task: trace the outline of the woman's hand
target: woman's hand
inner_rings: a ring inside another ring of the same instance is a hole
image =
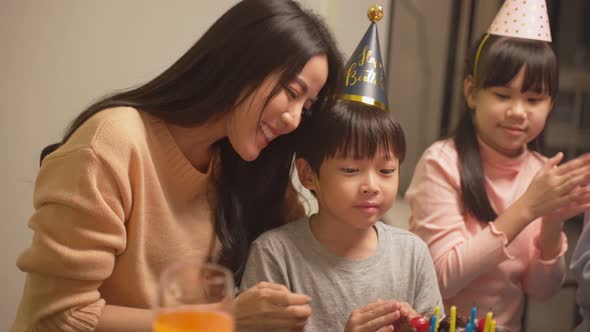
[[[395,301],[388,301],[378,300],[365,306],[354,310],[350,315],[346,325],[345,332],[377,332],[394,331],[394,324],[400,319],[401,315],[402,303]],[[407,307],[406,309],[405,309],[408,314]]]
[[[582,212],[590,207],[590,167],[590,154],[586,154],[558,166],[559,162],[563,159],[563,154],[559,153],[547,161],[532,181],[527,190],[519,200],[525,209],[530,213],[531,221],[539,217],[547,215],[546,220],[552,220],[563,221],[576,215]]]
[[[261,331],[277,329],[290,329],[295,331],[302,330],[308,318],[311,314],[311,308],[308,304],[311,299],[307,295],[292,293],[285,286],[266,282],[261,282],[256,285],[239,294],[234,303],[234,308],[236,323],[239,331]]]

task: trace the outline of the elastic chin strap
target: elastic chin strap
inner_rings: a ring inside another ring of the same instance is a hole
[[[320,189],[319,179],[318,178],[315,172],[313,172],[313,181],[315,188],[316,196],[319,195]]]
[[[482,50],[485,43],[490,36],[490,34],[486,34],[485,36],[480,43],[480,44],[476,53],[474,64],[473,73],[474,83],[474,85],[477,80],[477,71],[479,60],[481,53]]]

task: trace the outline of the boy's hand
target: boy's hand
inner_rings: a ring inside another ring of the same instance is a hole
[[[402,303],[393,300],[389,301],[378,300],[365,306],[354,310],[350,315],[346,325],[345,332],[379,332],[394,331],[394,324],[400,319],[401,315]]]
[[[413,318],[421,316],[410,306],[410,304],[406,302],[399,302],[400,308],[399,310],[400,314],[400,319],[397,320],[394,324],[394,331],[402,331],[402,327],[408,325],[409,325]]]

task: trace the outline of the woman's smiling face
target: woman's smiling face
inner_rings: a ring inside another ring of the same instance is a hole
[[[266,78],[258,88],[239,105],[229,117],[227,124],[227,136],[232,146],[241,158],[247,161],[255,160],[263,149],[274,139],[279,136],[290,133],[298,127],[303,110],[310,107],[326,82],[328,75],[328,64],[326,55],[316,55],[309,60],[295,79],[286,86],[280,88],[277,94],[271,98],[265,108],[264,104],[275,87],[279,83],[280,73],[275,73]]]

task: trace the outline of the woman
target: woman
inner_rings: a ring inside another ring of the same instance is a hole
[[[35,233],[31,247],[20,256],[17,264],[27,275],[26,285],[12,331],[150,331],[151,311],[158,276],[164,267],[175,260],[213,258],[231,269],[239,280],[250,243],[262,232],[299,216],[301,210],[290,184],[290,170],[296,133],[289,134],[298,126],[303,110],[315,107],[336,90],[342,66],[340,55],[330,34],[322,22],[290,0],[244,0],[233,7],[214,23],[195,45],[167,70],[145,85],[106,98],[89,107],[74,120],[61,143],[45,148],[35,190],[35,212],[29,223]],[[235,301],[237,326],[241,329],[263,330],[267,328],[300,326],[310,314],[307,296],[290,293],[278,285],[263,283],[241,293]]]

